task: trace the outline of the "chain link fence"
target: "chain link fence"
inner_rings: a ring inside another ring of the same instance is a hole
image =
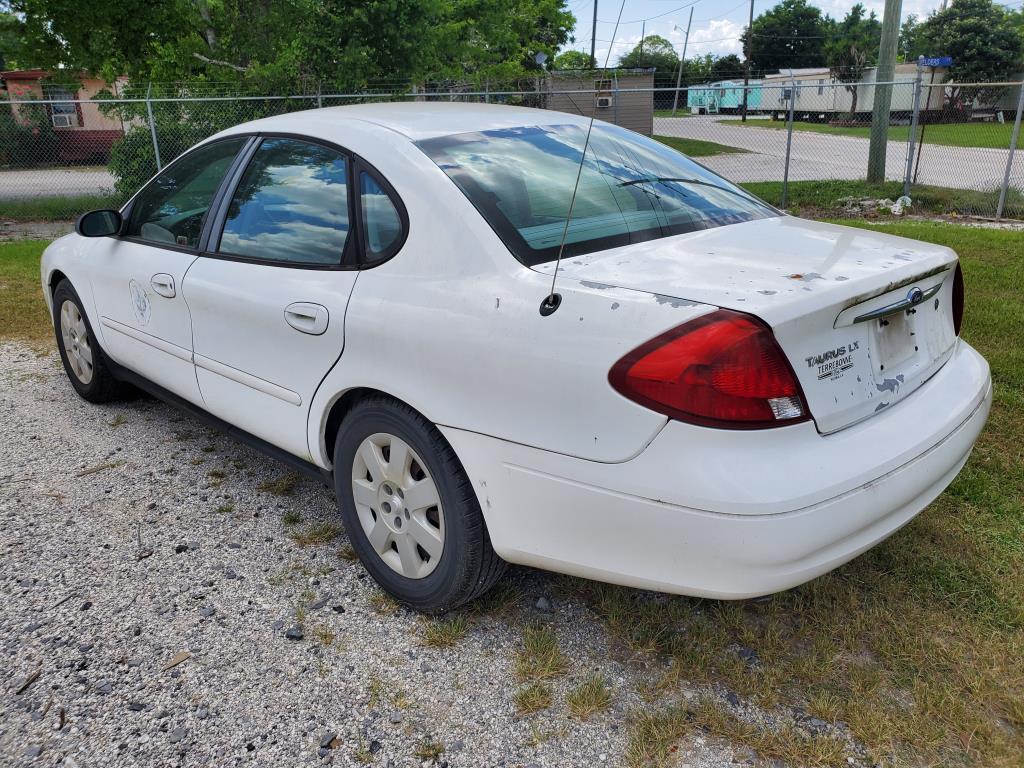
[[[618,81],[594,82],[595,88],[553,88],[549,80],[519,82],[501,87],[459,86],[416,89],[396,84],[352,94],[243,95],[158,88],[121,88],[117,96],[87,100],[21,99],[0,101],[0,220],[68,221],[87,209],[119,206],[162,167],[200,140],[238,123],[293,111],[380,101],[474,101],[573,111],[649,131],[666,143],[776,204],[835,208],[837,204],[854,212],[886,207],[902,209],[899,198],[908,194],[912,208],[983,217],[1024,218],[1024,163],[1018,150],[1024,83],[938,84],[924,80],[889,83],[836,83],[780,77],[753,84],[745,92],[742,84],[723,83],[682,88],[629,88]],[[888,122],[884,158],[869,175],[875,89],[890,90],[889,120],[876,121],[875,134]]]

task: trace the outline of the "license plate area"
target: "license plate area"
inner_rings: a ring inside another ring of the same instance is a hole
[[[877,320],[874,325],[874,346],[877,361],[876,372],[887,376],[897,372],[913,358],[916,353],[914,311],[899,312]]]

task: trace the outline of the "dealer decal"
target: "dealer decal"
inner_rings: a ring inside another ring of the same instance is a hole
[[[849,344],[830,349],[822,353],[809,356],[805,358],[809,368],[816,369],[816,375],[819,380],[830,378],[834,380],[839,378],[848,370],[854,367],[853,352],[859,349],[859,341],[853,341]]]

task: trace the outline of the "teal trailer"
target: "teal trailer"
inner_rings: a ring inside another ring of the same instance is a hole
[[[741,110],[743,102],[743,82],[725,81],[693,86],[689,89],[688,104],[691,112],[700,114],[737,113]],[[760,80],[752,80],[749,87],[747,106],[749,112],[755,112],[760,109],[761,95]]]

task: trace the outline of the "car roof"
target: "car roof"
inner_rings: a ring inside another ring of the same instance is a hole
[[[475,103],[409,101],[363,104],[324,108],[286,114],[256,121],[259,130],[292,133],[309,133],[311,127],[324,135],[331,133],[348,121],[357,121],[377,125],[399,134],[414,142],[429,138],[460,133],[542,125],[588,124],[589,118],[546,109]],[[236,130],[245,130],[247,125],[240,125]]]

